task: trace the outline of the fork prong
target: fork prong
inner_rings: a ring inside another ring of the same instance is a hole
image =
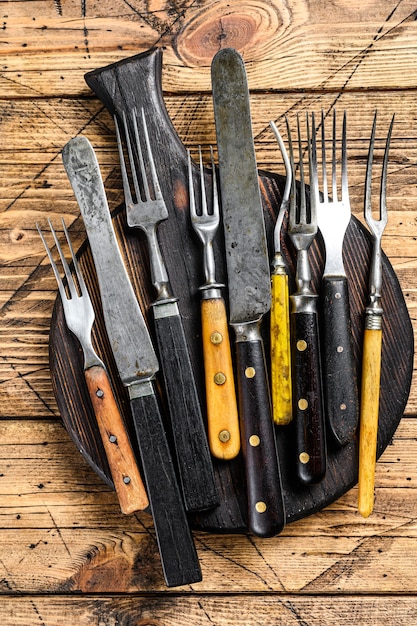
[[[219,217],[219,202],[217,184],[215,167],[214,160],[213,149],[211,145],[210,146],[211,167],[212,173],[213,197],[213,202],[212,211],[214,216],[218,219]]]
[[[66,279],[69,292],[72,298],[77,297],[77,292],[76,287],[67,262],[55,231],[53,227],[50,219],[48,217],[48,223],[52,234],[54,239],[55,245],[59,255]]]
[[[204,172],[201,147],[199,144],[199,160],[200,182],[201,196],[202,216],[208,216],[207,200],[205,186],[204,176]]]
[[[347,201],[349,196],[348,186],[347,163],[347,115],[345,110],[343,115],[342,130],[341,158],[342,165],[341,168],[341,172],[342,190],[341,195],[342,201]]]
[[[189,193],[189,207],[192,221],[196,219],[197,215],[196,210],[195,196],[192,172],[191,157],[190,149],[187,150],[188,162],[188,171]]]
[[[160,186],[157,173],[152,151],[151,146],[145,115],[143,106],[141,110],[142,116],[142,121],[145,140],[147,151],[151,174],[154,191],[155,199],[158,200],[163,200],[162,192]],[[146,180],[145,172],[143,175]]]
[[[327,171],[326,152],[326,146],[325,123],[325,119],[324,112],[322,109],[321,114],[321,144],[322,166],[322,185],[323,201],[327,203],[329,199],[328,196]],[[317,183],[318,185],[318,178]]]
[[[47,243],[43,233],[38,223],[36,223],[37,229],[42,241],[56,279],[60,295],[63,302],[67,299],[67,295],[59,272],[55,262],[52,255],[51,251]]]
[[[71,254],[72,262],[77,279],[80,291],[83,297],[89,298],[89,296],[85,282],[76,256],[73,247],[64,219],[62,217],[62,223],[64,232],[70,253]]]
[[[150,192],[146,172],[143,156],[139,133],[137,115],[137,110],[133,108],[132,115],[132,119],[133,123],[135,144],[138,156],[140,169],[143,188],[146,202],[150,200]],[[135,165],[135,161],[130,139],[129,138],[128,148],[130,160],[136,196],[136,201],[140,202],[140,190],[138,182],[137,171]],[[128,129],[126,125],[127,135],[128,136]]]
[[[377,112],[375,112],[374,117],[369,148],[366,173],[365,186],[365,191],[364,212],[366,221],[371,228],[378,222],[382,225],[386,223],[387,219],[386,198],[386,184],[387,176],[388,156],[394,120],[395,116],[393,116],[389,128],[386,141],[381,177],[380,192],[379,218],[374,220],[372,213],[372,177],[373,155],[375,143],[377,116]]]
[[[125,201],[128,205],[133,203],[127,171],[123,148],[122,140],[120,130],[118,119],[115,115],[114,118],[119,155],[120,166],[121,168],[122,180],[125,198]],[[122,118],[125,133],[126,141],[126,145],[129,146],[130,142],[128,133],[127,132],[127,127],[126,118],[124,112]]]
[[[300,175],[300,188],[299,219],[299,223],[305,224],[307,220],[306,197],[305,179],[303,157],[303,152],[301,134],[300,122],[299,115],[297,115],[297,124],[298,146],[299,165]],[[307,118],[307,126],[308,124],[308,116]]]
[[[338,199],[337,173],[337,157],[336,134],[336,128],[337,124],[336,113],[336,109],[333,110],[332,133],[332,201],[337,203]]]

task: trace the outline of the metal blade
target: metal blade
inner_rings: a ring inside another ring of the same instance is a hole
[[[97,273],[106,328],[120,377],[125,386],[150,380],[159,369],[158,362],[147,327],[121,256],[113,226],[97,159],[90,142],[82,135],[71,140],[64,148],[62,154],[63,162],[83,217]]]
[[[253,139],[247,78],[243,60],[236,50],[227,48],[219,51],[214,58],[212,64],[212,84],[217,140],[222,204],[230,301],[230,321],[235,324],[258,319],[270,309],[271,299],[270,273],[264,222]]]

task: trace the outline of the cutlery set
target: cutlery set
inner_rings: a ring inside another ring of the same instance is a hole
[[[351,216],[347,178],[346,115],[338,142],[334,115],[331,143],[330,186],[327,177],[325,118],[321,115],[321,150],[318,154],[318,129],[314,115],[305,115],[305,129],[298,116],[295,134],[286,119],[288,153],[276,123],[270,122],[284,161],[286,173],[285,187],[274,231],[274,256],[270,262],[253,138],[246,73],[242,57],[233,49],[222,49],[212,60],[212,80],[218,159],[218,187],[212,149],[209,186],[200,149],[198,176],[194,175],[189,151],[187,175],[190,223],[201,245],[201,330],[205,378],[206,420],[204,418],[177,298],[173,294],[157,231],[159,223],[168,218],[143,109],[114,115],[128,227],[144,231],[148,246],[151,277],[156,296],[151,306],[156,347],[122,259],[95,153],[87,138],[78,136],[63,147],[63,162],[82,214],[96,270],[105,325],[119,376],[128,393],[140,462],[136,461],[129,437],[102,360],[95,354],[90,338],[95,315],[64,223],[63,228],[72,261],[70,269],[51,223],[50,228],[65,276],[63,281],[42,231],[38,228],[56,278],[67,325],[83,347],[86,382],[121,508],[125,514],[150,507],[167,587],[201,581],[201,572],[187,514],[216,508],[221,498],[211,458],[226,463],[237,457],[241,449],[244,462],[248,529],[260,538],[277,535],[286,524],[285,501],[277,442],[282,427],[294,430],[293,471],[300,485],[310,486],[320,482],[326,474],[326,433],[334,445],[344,447],[355,437],[359,421],[359,512],[366,517],[372,512],[378,424],[382,340],[381,271],[381,238],[386,222],[386,177],[392,122],[388,133],[382,169],[379,220],[372,218],[371,187],[376,118],[372,129],[365,186],[365,218],[374,240],[369,281],[369,303],[366,307],[360,402],[352,342],[348,285],[343,259],[344,238]],[[319,231],[323,237],[326,257],[319,297],[313,286],[308,252]],[[228,288],[217,281],[213,242],[223,228]],[[296,256],[295,288],[290,294],[287,264],[280,248],[285,226]],[[263,328],[265,315],[270,315],[270,360],[267,365]],[[160,373],[169,420],[166,421],[156,385]],[[337,146],[341,144],[341,193],[338,188]],[[233,329],[234,351],[229,340],[229,326]]]

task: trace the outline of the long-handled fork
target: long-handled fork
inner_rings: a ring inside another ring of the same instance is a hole
[[[289,158],[282,138],[274,122],[271,120],[270,124],[279,145],[286,169],[286,182],[283,196],[274,231],[274,257],[272,262],[271,285],[271,302],[270,323],[271,345],[271,392],[274,423],[278,425],[288,425],[292,419],[292,387],[291,364],[290,324],[289,307],[289,294],[288,275],[285,262],[281,250],[281,231],[284,217],[289,207],[289,202],[292,180],[292,170]]]
[[[381,177],[379,219],[373,218],[371,199],[373,154],[375,141],[376,123],[376,113],[375,113],[370,142],[366,174],[364,208],[364,216],[373,236],[373,245],[369,279],[369,303],[365,311],[365,324],[363,348],[359,439],[359,476],[358,509],[362,516],[368,517],[373,509],[379,409],[382,340],[382,322],[383,310],[381,304],[382,276],[381,251],[381,243],[383,232],[387,223],[386,186],[388,155],[394,120],[393,116],[387,135]]]
[[[188,152],[189,198],[191,221],[192,225],[203,245],[205,282],[201,286],[201,316],[206,395],[208,434],[210,450],[215,457],[226,460],[236,457],[240,449],[240,437],[236,394],[225,303],[221,293],[222,285],[216,282],[213,242],[220,220],[216,177],[212,149],[211,160],[213,191],[212,211],[209,213],[206,193],[201,148],[199,148],[199,159],[201,212],[197,212],[190,152]]]
[[[311,184],[311,202],[316,208],[318,219],[318,226],[325,242],[326,259],[321,288],[323,305],[322,310],[322,329],[323,333],[322,350],[323,382],[325,411],[329,428],[338,443],[343,446],[353,438],[358,423],[359,413],[359,403],[355,360],[354,355],[351,328],[348,284],[343,261],[343,246],[345,235],[351,216],[348,186],[346,138],[346,113],[343,117],[341,140],[341,189],[338,190],[336,112],[333,113],[333,126],[331,168],[331,198],[328,193],[325,124],[324,113],[321,117],[322,197],[320,197],[317,159],[314,152],[312,165],[313,173]],[[314,115],[312,115],[312,136],[316,135]]]
[[[63,219],[62,222],[65,235],[71,255],[75,275],[78,285],[78,289],[50,220],[49,224],[65,275],[68,292],[66,290],[48,244],[39,226],[37,228],[44,245],[57,282],[67,326],[80,342],[84,357],[84,371],[86,381],[109,466],[122,512],[126,514],[147,508],[149,502],[130,441],[115,399],[105,366],[94,350],[91,339],[91,332],[95,317],[94,310]]]
[[[308,257],[308,251],[317,233],[317,217],[314,204],[308,207],[307,202],[303,158],[303,151],[299,119],[297,115],[298,150],[300,177],[299,198],[296,190],[294,152],[289,123],[287,122],[292,178],[288,231],[291,240],[297,252],[296,291],[290,297],[292,307],[291,311],[293,352],[293,401],[296,438],[296,466],[299,480],[306,484],[316,483],[322,479],[326,470],[326,444],[322,394],[320,347],[318,330],[317,297],[311,286],[311,270]],[[309,120],[307,115],[306,123],[310,179],[310,183],[312,176],[312,162],[315,157],[316,147],[315,135],[310,138]]]
[[[144,112],[142,108],[140,119],[135,109],[129,118],[123,111],[122,121],[133,187],[131,191],[118,120],[115,118],[128,225],[133,228],[140,228],[146,235],[149,247],[152,279],[157,295],[152,305],[153,316],[162,373],[165,387],[180,478],[186,509],[190,511],[203,510],[218,505],[219,499],[207,437],[186,338],[177,302],[172,292],[167,272],[159,246],[156,229],[159,223],[168,218],[168,210],[159,184]],[[141,136],[145,145],[142,151]],[[149,170],[149,185],[146,162]],[[140,179],[142,183],[142,195],[140,185]]]

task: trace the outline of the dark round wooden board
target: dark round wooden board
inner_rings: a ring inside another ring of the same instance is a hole
[[[178,298],[200,395],[204,407],[204,379],[200,329],[200,298],[198,287],[202,282],[202,246],[191,230],[188,209],[186,152],[172,126],[163,103],[160,84],[161,51],[155,50],[92,73],[85,78],[112,113],[137,106],[151,112],[148,116],[148,125],[163,194],[167,202],[169,218],[159,226],[158,234],[174,293]],[[54,309],[50,335],[50,366],[54,390],[63,422],[82,455],[108,484],[112,484],[109,470],[84,381],[82,353],[77,341],[66,328],[61,302],[58,296]],[[404,412],[410,388],[413,365],[413,334],[410,319],[399,283],[391,265],[384,254],[383,259],[383,342],[378,452],[378,457],[389,443]],[[344,447],[338,447],[329,435],[328,442],[328,469],[324,480],[319,484],[307,487],[296,484],[292,452],[293,431],[291,425],[276,430],[285,501],[287,522],[302,518],[321,509],[341,496],[357,482],[357,438]],[[243,460],[240,456],[231,462],[213,460],[216,478],[222,499],[219,507],[206,513],[191,516],[192,527],[213,532],[246,532],[246,502]],[[353,217],[345,239],[344,256],[350,292],[351,320],[358,377],[360,381],[364,309],[367,303],[369,265],[371,250],[371,240],[368,231]],[[126,226],[124,207],[120,206],[114,213],[113,219],[121,250],[136,293],[152,334],[152,323],[148,308],[154,296],[150,280],[147,247],[141,232],[131,230]],[[101,357],[108,367],[120,406],[133,440],[134,434],[130,418],[128,397],[119,380],[104,327],[95,272],[87,241],[78,254],[96,313],[93,341]],[[281,177],[261,171],[261,188],[269,251],[272,256],[273,230],[285,180]],[[324,263],[323,243],[318,235],[311,248],[310,253],[314,287],[319,294]],[[226,283],[221,229],[215,243],[218,281]],[[290,289],[294,280],[294,254],[283,230],[282,244],[290,275]],[[269,350],[268,325],[270,320],[265,316],[263,328],[267,357]]]

